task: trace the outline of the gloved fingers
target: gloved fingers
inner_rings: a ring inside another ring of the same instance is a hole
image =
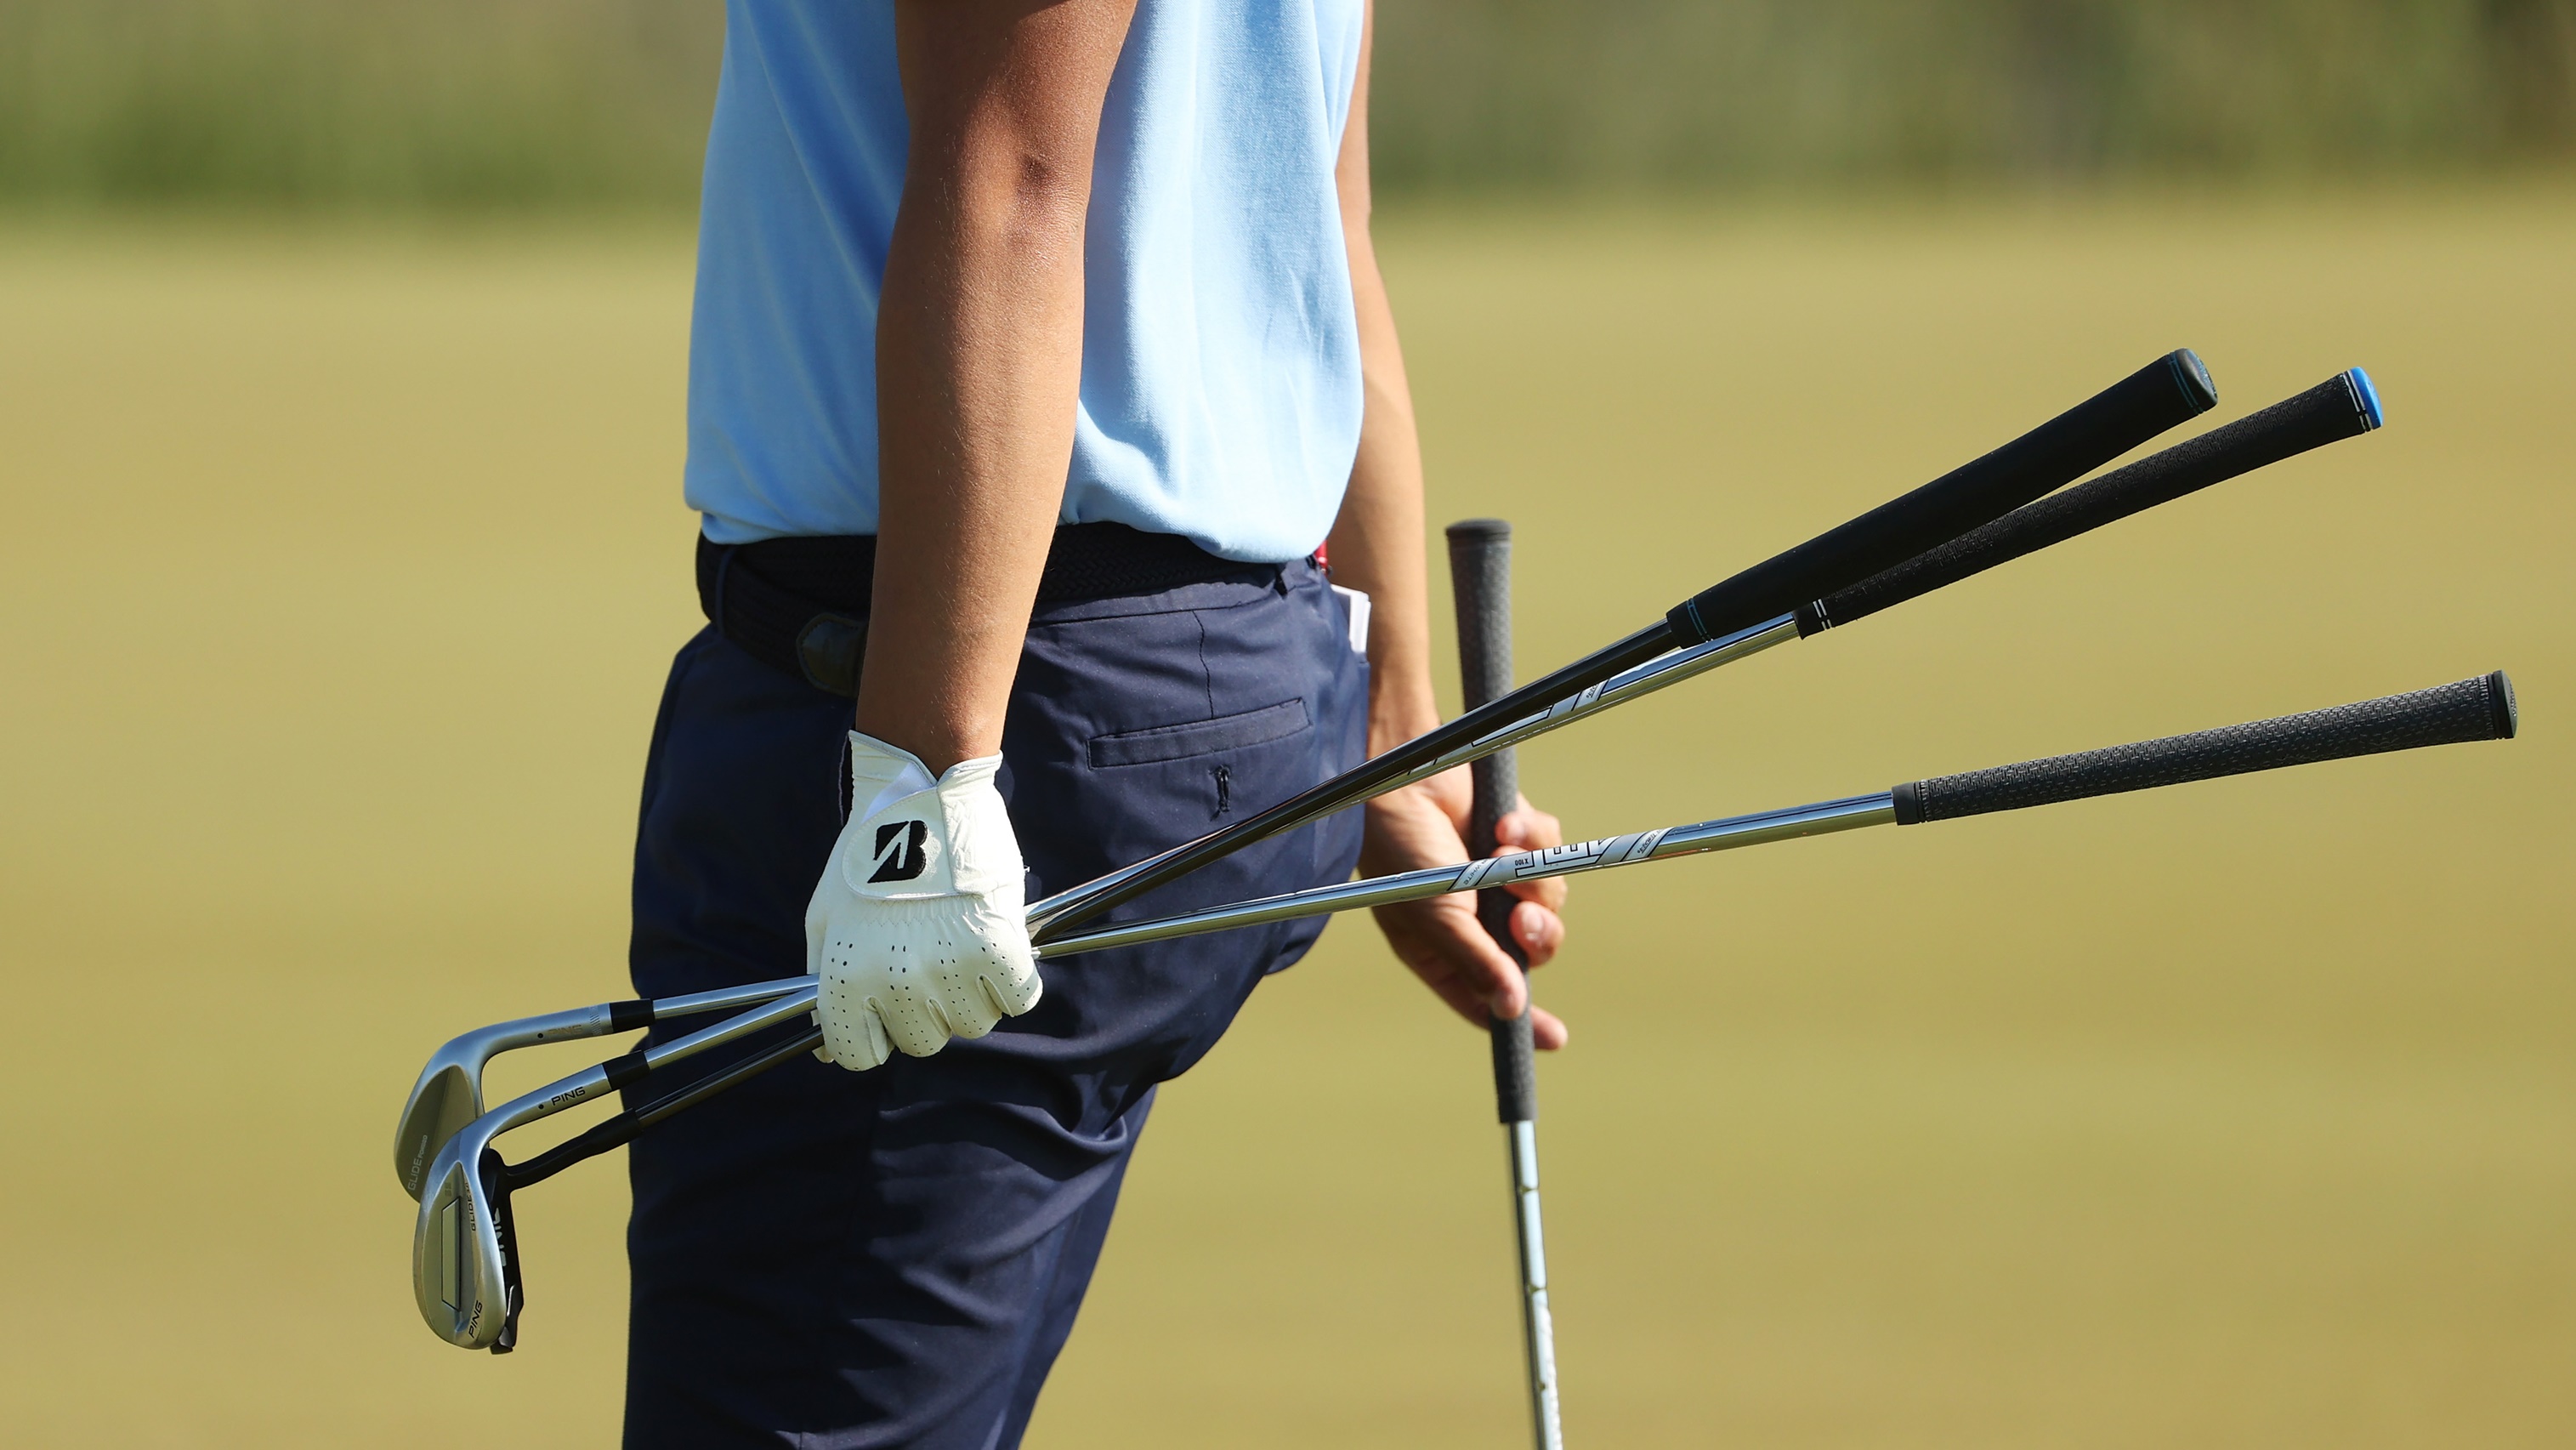
[[[981,1002],[990,1011],[1004,1017],[1021,1015],[1034,1008],[1044,990],[1023,930],[1014,923],[987,938],[981,960],[976,965],[974,986]]]
[[[971,1039],[985,1037],[998,1025],[1003,1015],[989,999],[979,974],[961,963],[942,968],[938,985],[939,1008],[952,1036]]]
[[[827,1034],[826,1041],[813,1049],[812,1056],[819,1062],[832,1065],[836,1060],[829,1048]],[[818,1029],[823,1026],[821,1014],[819,1010],[809,1016],[810,1022]]]
[[[850,1071],[864,1071],[884,1064],[892,1054],[891,1036],[883,1019],[882,994],[871,974],[858,970],[848,943],[834,942],[823,958],[816,1017],[826,1036],[822,1054]]]
[[[851,1071],[864,1071],[884,1064],[892,1056],[891,1040],[873,1000],[859,999],[844,1009],[822,1013],[825,1042],[818,1055]]]
[[[926,1057],[939,1052],[954,1033],[935,981],[935,973],[926,969],[920,954],[900,946],[881,954],[877,992],[871,994],[886,1036],[895,1049],[909,1056]]]
[[[981,1037],[992,1031],[1004,1017],[1018,1015],[1034,1006],[1040,991],[1024,925],[988,910],[975,910],[942,935],[937,956],[942,1003],[958,1036]]]
[[[1031,1011],[1042,995],[1042,985],[1034,969],[1019,968],[998,959],[961,961],[940,971],[938,978],[938,1008],[954,1037],[973,1039],[989,1035],[1004,1019]]]
[[[997,964],[996,968],[979,976],[977,983],[994,1010],[1006,1017],[1022,1015],[1034,1008],[1042,998],[1043,982],[1034,967]]]
[[[934,993],[945,1023],[954,1036],[978,1039],[990,1033],[1002,1016],[988,1001],[978,979],[999,960],[972,920],[945,922],[928,934],[923,959],[928,969],[928,985]]]

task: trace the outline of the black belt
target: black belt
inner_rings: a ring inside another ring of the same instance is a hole
[[[875,535],[784,537],[736,546],[718,545],[700,536],[696,556],[696,579],[702,609],[721,635],[761,661],[832,693],[855,697],[864,648],[877,544]],[[1280,566],[1225,560],[1180,536],[1146,533],[1115,523],[1063,525],[1056,530],[1036,596],[1041,605],[1155,593],[1193,583],[1234,581],[1268,584],[1278,580]]]

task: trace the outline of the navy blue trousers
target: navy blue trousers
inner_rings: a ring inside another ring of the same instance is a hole
[[[1092,954],[1043,965],[1043,1001],[987,1038],[857,1074],[802,1058],[659,1125],[630,1148],[632,1293],[625,1440],[629,1447],[991,1447],[1016,1445],[1076,1314],[1155,1090],[1210,1050],[1261,977],[1299,958],[1322,929],[1312,920]],[[1349,645],[1347,611],[1314,565],[1304,562],[1152,595],[1045,607],[1033,619],[1006,721],[1001,781],[1036,900],[1266,807],[1357,763],[1364,750],[1366,664]],[[842,822],[841,752],[852,704],[765,665],[708,630],[679,652],[649,750],[636,860],[631,968],[639,995],[664,996],[804,972],[803,909]],[[1345,880],[1359,850],[1356,810],[1242,852],[1111,914],[1115,921]]]

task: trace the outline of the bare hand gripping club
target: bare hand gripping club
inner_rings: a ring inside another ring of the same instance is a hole
[[[2384,752],[2515,736],[2519,721],[2510,681],[2501,671],[2440,687],[2232,727],[1908,783],[1878,793],[1434,868],[1096,931],[1039,948],[1044,958],[1656,860],[1884,824],[1916,824]],[[527,1107],[603,1071],[598,1067],[487,1114],[441,1150],[415,1226],[415,1297],[433,1332],[463,1347],[495,1348],[514,1321],[520,1297],[515,1245],[507,1245],[508,1193],[631,1139],[644,1128],[812,1049],[822,1038],[812,1031],[615,1118],[514,1168],[489,1147],[498,1133],[529,1118]],[[807,1004],[800,995],[711,1031],[763,1016],[765,1025],[790,1019]]]

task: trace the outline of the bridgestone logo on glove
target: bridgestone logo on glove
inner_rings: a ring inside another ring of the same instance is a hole
[[[953,1037],[978,1038],[1037,1004],[1042,991],[1026,931],[1022,859],[995,782],[999,756],[960,762],[935,781],[914,756],[855,731],[850,734],[854,813],[834,846],[807,912],[808,966],[821,980],[816,1016],[825,1036],[824,1057],[854,1071],[879,1066],[897,1050],[916,1057],[934,1054]]]
[[[873,883],[911,880],[921,876],[925,866],[924,844],[929,830],[925,822],[916,820],[886,824],[877,828],[874,856],[879,865],[868,880]]]

